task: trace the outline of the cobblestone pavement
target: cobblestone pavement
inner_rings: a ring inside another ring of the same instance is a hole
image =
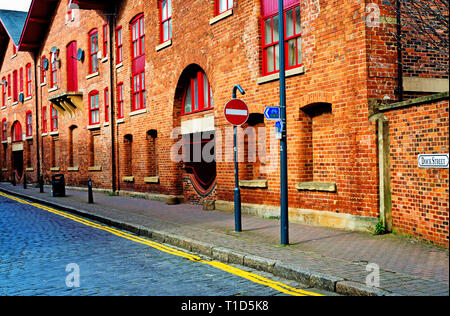
[[[190,261],[114,235],[106,231],[94,228],[30,205],[23,204],[0,195],[0,295],[102,295],[203,296],[228,296],[233,295],[270,296],[284,294],[274,289],[197,262]],[[74,267],[79,271],[79,286],[73,286],[74,278],[72,273],[76,271]],[[283,281],[291,286],[301,287],[297,282]]]
[[[449,295],[449,249],[443,249],[405,238],[393,235],[375,236],[368,234],[290,223],[289,227],[290,237],[290,246],[281,248],[279,239],[280,229],[278,220],[272,220],[251,216],[242,216],[243,233],[234,233],[234,217],[232,213],[213,211],[203,211],[199,206],[184,204],[174,205],[148,200],[122,196],[111,196],[100,193],[94,193],[94,204],[87,204],[87,192],[77,190],[67,190],[67,198],[52,198],[49,193],[50,188],[46,187],[46,193],[41,193],[35,188],[24,189],[20,186],[13,187],[10,183],[0,183],[0,189],[10,193],[19,194],[71,209],[77,210],[113,221],[146,228],[153,231],[180,235],[187,239],[208,243],[250,256],[258,256],[294,267],[295,269],[308,271],[308,280],[324,279],[333,281],[331,290],[338,290],[346,286],[357,289],[365,284],[370,271],[366,270],[369,263],[376,264],[380,270],[380,295]]]

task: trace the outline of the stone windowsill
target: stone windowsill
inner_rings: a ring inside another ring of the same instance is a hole
[[[32,168],[26,168],[25,171],[30,172],[34,171],[34,168],[30,167]]]
[[[158,51],[162,50],[163,49],[172,45],[172,39],[170,39],[167,41],[162,43],[157,46],[156,46],[155,50]]]
[[[245,188],[267,188],[267,180],[239,180],[239,186]]]
[[[224,19],[229,16],[233,15],[233,9],[230,9],[218,15],[213,18],[210,19],[209,24],[212,25],[221,20]]]
[[[103,125],[105,127],[107,127],[111,124],[109,122],[105,122]]]
[[[12,103],[12,106],[14,106],[18,104],[18,101],[16,101]]]
[[[42,87],[46,85],[46,82],[44,82],[39,85]]]
[[[134,176],[126,176],[121,179],[125,182],[134,182]]]
[[[154,176],[150,177],[145,177],[144,180],[145,183],[156,184],[160,183],[159,182],[159,176]]]
[[[122,119],[117,119],[116,122],[116,124],[119,124],[124,123],[124,118],[120,118]]]
[[[7,107],[6,106],[2,106],[1,109],[2,110],[6,109]]]
[[[68,169],[66,169],[70,172],[77,171],[79,171],[79,167],[77,166],[71,166],[73,167],[68,167]]]
[[[42,133],[41,136],[43,137],[49,135],[46,133]]]
[[[147,113],[147,109],[145,107],[144,109],[136,110],[132,112],[129,113],[129,116],[133,116],[142,114]]]
[[[60,171],[60,168],[58,167],[52,167],[51,166],[50,171]]]
[[[101,63],[104,63],[108,61],[108,56],[105,57],[101,59]]]
[[[33,99],[32,98],[32,96],[28,96],[30,97],[27,97],[23,100],[26,101]]]
[[[27,136],[26,135],[25,140],[33,140],[33,136]]]
[[[99,72],[97,72],[99,71],[95,72],[91,74],[90,73],[87,77],[86,75],[86,80],[99,76]]]
[[[331,192],[336,192],[337,190],[336,183],[332,182],[298,182],[295,186],[296,189],[300,191],[312,191]]]
[[[88,171],[100,171],[102,170],[102,166],[90,166],[89,168],[88,166]]]
[[[2,140],[1,142],[2,144],[6,144],[9,142],[6,140]]]
[[[123,67],[123,62],[120,63],[116,65],[116,69],[118,69],[122,67]]]
[[[257,78],[257,84],[261,85],[262,84],[274,81],[279,80],[280,75],[279,72],[273,74],[262,77]],[[305,66],[301,66],[296,68],[290,69],[285,71],[285,76],[286,78],[291,77],[297,75],[304,74],[305,72]]]
[[[8,171],[8,168],[2,168],[2,170],[0,171],[4,172]]]
[[[98,124],[89,125],[88,124],[87,129],[90,130],[100,129],[101,125],[100,123]]]
[[[49,135],[51,136],[55,136],[59,135],[59,131],[52,131],[54,132],[50,132]]]
[[[48,93],[54,92],[54,91],[58,90],[58,86],[55,86],[55,87],[48,89]]]

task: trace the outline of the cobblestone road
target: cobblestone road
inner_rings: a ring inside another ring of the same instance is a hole
[[[29,205],[20,203],[0,196],[0,295],[155,295],[218,296],[241,295],[284,295],[279,291],[201,263],[190,261],[114,235],[108,232],[94,228]],[[75,264],[79,271],[79,287],[69,287],[65,280],[74,281],[71,277],[76,270],[68,264]],[[296,283],[285,281],[289,285],[299,287]]]

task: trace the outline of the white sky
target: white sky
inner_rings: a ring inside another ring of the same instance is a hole
[[[0,0],[0,9],[14,10],[19,11],[28,11],[32,0]]]

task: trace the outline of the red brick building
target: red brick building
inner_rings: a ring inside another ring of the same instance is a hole
[[[22,143],[24,155],[32,182],[41,174],[48,184],[53,174],[63,173],[69,186],[85,186],[90,178],[95,187],[158,199],[169,196],[193,203],[215,202],[215,209],[228,210],[233,208],[234,171],[231,127],[223,115],[224,105],[230,100],[233,86],[240,83],[246,93],[241,97],[249,106],[250,118],[240,129],[239,151],[243,157],[239,164],[243,211],[264,216],[278,216],[280,190],[278,141],[273,138],[273,123],[263,118],[264,107],[279,105],[278,24],[278,0],[140,1],[92,1],[66,0],[52,2],[33,0],[18,46],[19,52],[14,59],[10,40],[1,66],[0,79],[31,63],[33,92],[30,99],[14,106],[8,103],[1,113],[6,120],[8,137],[12,137],[12,124],[18,120],[25,129],[28,106],[32,114],[32,136],[28,139],[6,141],[2,148],[2,180],[10,180],[14,169],[14,153]],[[390,230],[400,231],[448,247],[448,169],[417,169],[417,154],[448,154],[448,91],[426,91],[429,82],[420,86],[421,91],[410,91],[412,95],[445,92],[426,101],[433,105],[418,105],[399,112],[399,73],[394,14],[380,1],[364,2],[350,1],[337,4],[315,0],[285,0],[285,23],[289,212],[291,220],[355,230],[371,230],[379,220]],[[416,138],[409,146],[416,148],[406,159],[399,154],[404,151],[402,138],[420,128],[433,131],[439,140],[429,144],[425,137]],[[404,192],[404,173],[413,173],[413,192]],[[428,79],[448,80],[448,67],[435,75],[426,69]],[[422,182],[426,184],[431,203],[410,201],[424,196]],[[423,119],[417,121],[414,113],[419,108]],[[421,77],[407,68],[404,75]],[[406,165],[397,165],[397,159],[408,160]]]

